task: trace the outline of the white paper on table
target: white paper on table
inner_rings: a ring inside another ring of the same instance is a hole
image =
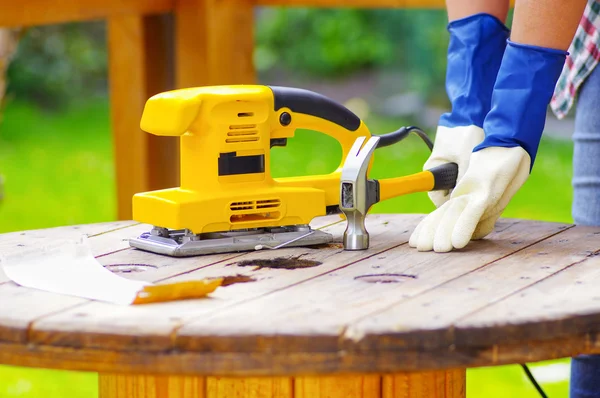
[[[82,236],[81,241],[66,240],[54,241],[42,247],[28,248],[3,256],[0,252],[0,262],[6,275],[14,282],[22,286],[62,294],[126,305],[132,304],[138,292],[151,283],[132,280],[117,275],[105,268],[96,260],[91,252],[86,236]]]

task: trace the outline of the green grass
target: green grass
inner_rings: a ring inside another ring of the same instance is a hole
[[[112,150],[107,105],[104,101],[84,104],[73,109],[67,114],[47,114],[25,104],[10,104],[6,110],[0,128],[0,173],[5,179],[5,199],[0,205],[0,232],[65,225],[76,223],[91,223],[114,219],[116,213]]]
[[[0,129],[0,174],[6,178],[5,199],[0,205],[0,232],[82,223],[109,221],[115,218],[115,193],[107,102],[99,101],[81,104],[65,113],[46,114],[26,104],[11,103],[6,110]],[[533,174],[508,207],[504,216],[552,221],[571,222],[571,143],[544,139]],[[0,397],[70,397],[95,398],[97,377],[94,373],[87,373],[0,366]],[[325,173],[336,168],[341,158],[341,151],[334,140],[319,133],[301,131],[285,148],[273,148],[273,175],[278,176]],[[469,369],[468,374],[468,398],[517,396],[525,398],[538,396],[519,366],[502,366],[491,368]],[[395,146],[378,150],[371,176],[375,178],[393,177],[419,171],[428,154],[428,149],[415,135]],[[550,397],[567,397],[568,359],[532,364],[532,370]],[[415,194],[381,203],[374,207],[373,212],[428,212],[434,209],[426,194]],[[378,134],[394,130],[404,122],[371,118],[366,120],[372,132]]]

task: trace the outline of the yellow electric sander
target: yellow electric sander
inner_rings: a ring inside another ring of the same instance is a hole
[[[179,89],[158,94],[147,100],[140,123],[142,131],[161,136],[178,136],[180,141],[180,187],[138,193],[133,196],[133,219],[154,226],[151,230],[130,241],[131,246],[143,250],[177,257],[282,247],[319,245],[333,241],[330,234],[310,228],[312,218],[339,212],[341,171],[346,157],[359,137],[371,138],[371,133],[360,118],[344,106],[318,93],[297,88],[256,85],[232,85]],[[281,178],[271,177],[270,149],[275,146],[285,146],[297,129],[307,129],[324,133],[336,139],[341,146],[343,155],[339,167],[330,174]],[[380,136],[378,148],[396,143],[406,137],[410,131],[423,132],[413,127],[403,127],[397,131]]]

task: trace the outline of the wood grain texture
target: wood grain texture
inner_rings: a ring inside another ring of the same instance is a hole
[[[425,9],[445,9],[446,3],[442,0],[256,0],[256,4],[262,6],[280,6],[303,7],[340,7],[345,8],[349,7],[356,8],[402,8]],[[510,0],[510,6],[514,8],[515,0]]]
[[[442,9],[446,6],[444,0],[375,0],[371,1],[367,0],[256,0],[256,4],[262,6],[315,7],[366,8],[405,8]]]
[[[208,398],[206,394],[206,380],[204,377],[182,376],[152,375],[131,375],[104,373],[100,373],[98,380],[98,394],[100,398]]]
[[[278,352],[337,351],[351,348],[366,333],[353,324],[363,317],[369,320],[376,314],[429,290],[434,291],[441,285],[533,244],[563,230],[564,225],[547,223],[528,223],[524,225],[505,220],[499,224],[499,230],[487,240],[476,242],[467,252],[442,254],[430,252],[423,254],[403,244],[317,278],[272,293],[185,324],[177,333],[177,347],[184,350],[218,351]],[[406,349],[425,346],[446,344],[451,324],[437,325],[438,335],[421,336],[420,331],[431,319],[426,316],[421,318],[416,310],[396,312],[391,316],[380,318],[388,321],[385,331],[401,337],[403,330],[415,331],[415,335],[399,343]],[[382,281],[390,280],[398,283],[371,283],[378,280],[377,274]],[[420,322],[410,323],[416,317]],[[464,260],[472,252],[468,262]]]
[[[484,366],[502,365],[570,357],[585,354],[600,354],[600,334],[589,333],[551,341],[532,341],[522,344],[482,347],[449,347],[439,350],[361,352],[361,351],[295,353],[264,355],[243,352],[237,353],[185,352],[176,350],[158,351],[132,351],[62,347],[33,344],[0,344],[0,363],[18,366],[131,374],[148,373],[168,375],[172,374],[198,376],[203,375],[208,376],[219,375],[245,377],[316,375],[314,374],[330,375],[356,373],[418,372]]]
[[[465,398],[465,370],[451,370],[447,371],[388,374],[282,377],[199,377],[164,375],[139,375],[103,373],[99,374],[99,398],[230,398],[234,397],[253,398],[434,398]]]
[[[321,377],[317,376],[299,377],[294,380],[294,398],[344,398],[348,397],[363,398],[382,398],[381,383],[381,376],[377,375],[343,375],[341,376],[329,376]]]
[[[179,0],[175,11],[176,31],[175,55],[176,61],[176,85],[180,88],[210,85],[249,84],[255,83],[256,79],[253,61],[254,43],[254,18],[253,5],[250,0]]]
[[[382,381],[382,398],[413,398],[422,397],[439,398],[443,397],[452,398],[461,398],[466,396],[466,373],[464,369],[453,370],[444,371],[420,372],[385,375]]]
[[[174,137],[158,137],[141,130],[139,124],[146,101],[150,96],[168,89],[168,69],[163,65],[168,65],[168,43],[166,39],[168,26],[164,20],[159,17],[132,14],[113,16],[108,21],[108,46],[111,120],[116,169],[118,219],[130,219],[132,215],[132,197],[135,193],[178,186],[178,143]]]
[[[175,9],[177,3],[173,0],[87,0],[78,2],[43,0],[28,0],[25,4],[18,2],[3,2],[0,18],[0,25],[8,27],[17,26],[29,26],[92,20],[127,14],[153,14],[170,12]],[[442,9],[446,6],[444,0],[351,0],[347,1],[339,0],[258,0],[252,4],[264,6],[303,6],[336,7],[385,8],[435,8]],[[514,0],[511,0],[511,6],[514,6]]]
[[[169,12],[173,7],[174,0],[83,0],[79,1],[59,0],[29,0],[22,2],[14,2],[2,1],[2,11],[0,15],[0,25],[5,27],[43,25],[79,21],[86,21],[127,14],[134,15],[142,15]]]
[[[257,378],[247,377],[206,377],[206,398],[220,398],[237,397],[260,398],[294,398],[294,379],[287,377],[277,377],[273,378],[267,377]]]
[[[143,17],[139,15],[121,15],[108,18],[108,38],[109,88],[111,112],[111,119],[116,175],[117,215],[118,219],[131,219],[132,196],[137,192],[148,191],[149,171],[147,166],[150,160],[148,150],[148,139],[149,135],[140,129],[139,124],[146,96],[144,28]],[[137,73],[130,73],[133,69]]]
[[[170,275],[186,274],[202,267],[206,267],[215,262],[234,258],[240,254],[226,254],[207,257],[186,259],[178,259],[146,253],[130,248],[127,240],[149,230],[150,226],[129,221],[116,222],[66,227],[60,227],[6,234],[1,235],[4,239],[0,240],[0,247],[17,249],[42,244],[54,244],[57,240],[70,239],[77,239],[83,234],[90,235],[89,242],[92,253],[97,256],[98,261],[112,271],[127,278],[157,281]],[[0,269],[0,295],[3,299],[0,303],[0,340],[4,341],[25,343],[31,336],[29,328],[35,321],[50,315],[71,309],[75,318],[87,317],[87,313],[79,308],[91,300],[55,294],[17,286],[13,283],[3,283],[10,281]],[[313,228],[318,228],[333,224],[340,223],[340,217],[335,215],[316,218],[312,223]],[[109,305],[108,313],[119,316],[119,311]],[[149,313],[142,311],[148,319],[156,315],[154,309]],[[27,311],[15,311],[14,308],[32,308]],[[173,316],[171,321],[179,321],[177,317]],[[235,275],[237,272],[229,272],[228,275]],[[135,254],[140,255],[142,259],[137,259]],[[143,306],[139,309],[151,309]],[[165,344],[170,344],[168,337]],[[144,345],[143,339],[138,343]],[[214,276],[222,275],[217,272]]]
[[[34,319],[72,307],[86,302],[86,299],[66,296],[18,286],[12,282],[0,284],[0,341],[4,341],[27,344],[28,338],[28,332],[29,326]]]
[[[569,336],[577,333],[592,336],[597,331],[600,320],[598,309],[600,302],[600,256],[600,228],[579,227],[564,234],[561,242],[554,242],[554,246],[539,247],[537,254],[540,259],[533,263],[545,276],[525,286],[515,290],[500,300],[494,301],[462,318],[456,322],[456,344],[480,344],[483,339],[489,340],[493,339],[500,344],[515,344],[527,342],[532,339],[549,340]],[[520,276],[530,277],[531,271],[521,265]],[[486,335],[481,332],[487,330]]]
[[[48,300],[44,307],[30,317],[0,312],[0,363],[82,370],[147,374],[244,377],[282,376],[313,377],[319,374],[418,372],[543,360],[600,352],[600,305],[594,283],[598,284],[597,236],[600,230],[548,223],[502,219],[495,232],[486,239],[470,244],[466,249],[450,253],[420,253],[405,245],[410,232],[423,215],[370,215],[368,219],[373,244],[368,251],[350,252],[335,244],[319,248],[289,248],[284,250],[234,254],[228,259],[209,256],[182,260],[126,249],[97,256],[109,266],[117,266],[134,254],[154,263],[147,271],[123,271],[126,277],[170,281],[240,274],[253,277],[254,281],[226,286],[207,299],[146,305],[135,308],[106,305],[96,302],[72,303]],[[94,235],[89,242],[105,242],[96,247],[111,250],[122,246],[127,234],[138,233],[149,226],[133,225]],[[19,308],[30,308],[46,298],[44,291],[35,296],[5,283],[0,289],[9,309],[13,300]],[[308,267],[292,269],[257,267],[281,257],[316,263]],[[323,221],[338,243],[346,224],[334,216]],[[426,384],[441,385],[439,374]],[[400,276],[399,280],[388,281],[389,274]]]
[[[373,343],[380,345],[382,335],[386,335],[386,344],[390,344],[389,348],[404,347],[408,340],[422,340],[428,347],[452,345],[488,345],[502,340],[506,333],[505,326],[510,327],[513,315],[522,313],[524,305],[530,305],[520,296],[518,305],[515,299],[511,310],[502,315],[493,304],[522,290],[591,256],[595,250],[600,250],[600,242],[595,234],[600,228],[590,229],[572,228],[522,250],[516,255],[501,257],[495,262],[468,273],[383,311],[365,318],[353,326],[354,333],[364,336],[363,344],[367,346]],[[480,329],[478,334],[481,338],[474,342],[474,333],[465,334],[461,339],[456,336],[455,324],[472,313],[480,311],[489,306],[496,309],[486,310],[489,320],[494,319],[497,327],[493,329]],[[537,322],[548,316],[548,311],[541,310],[536,313],[532,311],[522,315],[531,322],[529,332],[522,331],[523,335],[539,339],[551,339],[559,336],[539,329]],[[580,330],[573,317],[564,330],[568,334],[577,334]],[[524,223],[514,238],[521,239],[524,235],[530,236],[530,223]],[[574,318],[578,313],[583,316],[582,307],[570,306],[562,306],[563,310],[571,309]],[[571,290],[573,282],[563,284]],[[436,341],[434,335],[445,334]],[[443,272],[444,265],[437,269]],[[584,293],[581,288],[577,290],[580,294]],[[563,289],[557,289],[557,294]],[[523,229],[527,228],[527,235]],[[586,297],[591,298],[589,292]],[[411,314],[410,318],[404,315]]]
[[[237,284],[219,288],[204,299],[161,303],[150,305],[116,307],[107,303],[93,302],[36,320],[31,327],[29,335],[30,341],[37,344],[45,344],[133,350],[137,349],[154,350],[165,350],[175,346],[175,330],[192,319],[201,319],[254,298],[288,287],[348,265],[407,242],[409,236],[408,232],[422,216],[412,215],[389,221],[386,215],[375,215],[368,220],[367,226],[374,240],[368,252],[345,251],[336,245],[323,248],[291,248],[274,251],[263,251],[244,254],[229,254],[195,257],[186,264],[195,271],[184,274],[181,268],[170,268],[169,264],[178,263],[177,259],[149,254],[144,254],[157,266],[134,276],[138,279],[154,281],[157,270],[164,269],[173,273],[174,277],[163,280],[170,282],[221,276],[244,275],[254,278],[254,282]],[[298,258],[304,261],[317,261],[323,263],[317,266],[290,270],[265,268],[258,270],[251,264],[243,267],[236,262],[243,261],[276,259],[280,257]],[[322,231],[333,233],[339,242],[346,224],[337,222]],[[121,258],[130,252],[118,252],[113,255],[102,257],[102,262],[110,261],[113,256]],[[228,255],[231,261],[223,261]],[[164,278],[165,274],[161,272],[159,277]],[[316,346],[322,343],[313,341]],[[235,322],[230,325],[235,328]]]

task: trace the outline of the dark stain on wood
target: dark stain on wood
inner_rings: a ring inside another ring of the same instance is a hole
[[[236,275],[222,277],[223,279],[221,286],[227,286],[238,283],[242,283],[253,282],[257,280],[249,276],[238,274]]]
[[[322,262],[311,260],[301,259],[301,255],[293,257],[279,257],[271,259],[260,259],[246,260],[233,263],[228,265],[235,265],[243,267],[246,266],[254,266],[256,271],[263,268],[284,269],[292,270],[293,269],[314,267],[322,264]]]

